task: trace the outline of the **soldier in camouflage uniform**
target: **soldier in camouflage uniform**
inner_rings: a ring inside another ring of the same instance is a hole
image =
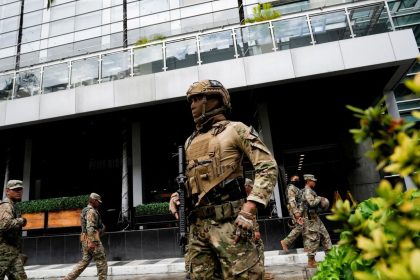
[[[255,230],[257,205],[265,207],[269,200],[276,182],[278,171],[276,162],[267,148],[253,129],[240,122],[235,122],[227,120],[226,116],[231,107],[229,94],[220,82],[215,80],[203,80],[192,84],[187,93],[187,98],[190,103],[196,129],[186,141],[185,146],[187,166],[186,170],[187,182],[187,195],[191,203],[189,218],[189,230],[188,251],[190,262],[190,273],[191,279],[213,279],[215,268],[220,264],[223,279],[262,279],[264,274],[264,268],[261,264],[259,251],[255,242]],[[242,160],[244,156],[248,157],[255,170],[254,188],[247,197],[244,189]],[[177,217],[179,198],[175,192],[170,201],[170,210]]]
[[[105,227],[101,219],[98,209],[102,202],[100,196],[95,193],[90,193],[88,206],[83,209],[81,213],[81,224],[82,232],[80,237],[82,248],[82,259],[73,269],[71,273],[66,276],[63,280],[75,280],[84,270],[88,266],[92,259],[95,261],[97,268],[99,280],[103,280],[107,279],[107,273],[108,271],[106,255],[100,237],[104,233]]]
[[[329,234],[317,213],[319,207],[328,208],[328,200],[325,198],[317,195],[313,188],[315,187],[317,179],[311,174],[304,174],[305,186],[302,201],[304,208],[303,212],[304,222],[303,238],[305,251],[308,253],[308,267],[315,268],[317,264],[315,258],[316,253],[321,241],[326,252],[327,253],[332,247],[332,243]]]
[[[286,238],[280,241],[281,246],[285,253],[288,253],[288,248],[298,237],[302,233],[303,229],[303,224],[302,211],[300,203],[299,192],[300,191],[298,187],[300,179],[298,175],[292,175],[290,181],[289,185],[287,187],[287,199],[288,203],[287,206],[290,216],[292,220],[292,226],[293,228]]]
[[[21,201],[23,190],[23,183],[19,180],[9,180],[6,186],[6,197],[0,204],[0,279],[3,280],[6,275],[12,279],[22,280],[27,278],[20,255],[22,235],[22,229],[26,224],[26,219],[19,216],[14,207],[15,203]]]

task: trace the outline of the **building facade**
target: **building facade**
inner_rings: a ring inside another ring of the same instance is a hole
[[[176,189],[177,164],[173,154],[194,129],[189,107],[185,99],[186,88],[194,81],[207,78],[220,80],[231,92],[233,107],[232,117],[256,128],[274,154],[281,170],[273,199],[279,218],[286,214],[284,191],[288,176],[295,173],[314,173],[319,179],[318,193],[332,200],[335,190],[344,193],[348,190],[359,200],[371,197],[382,176],[364,156],[370,144],[354,145],[348,130],[357,126],[357,121],[344,106],[349,105],[365,108],[386,94],[389,113],[409,118],[409,111],[420,107],[420,100],[409,93],[402,84],[405,77],[414,75],[418,70],[415,60],[420,42],[420,1],[378,1],[284,1],[228,0],[218,1],[196,0],[56,0],[48,10],[46,0],[2,0],[0,8],[0,179],[22,178],[26,186],[24,196],[26,200],[85,194],[94,191],[103,195],[106,209],[123,215],[131,208],[139,204],[168,200],[168,195]],[[264,2],[270,4],[282,17],[267,21],[243,24],[248,19],[254,17],[254,7]],[[246,176],[252,176],[252,170],[245,160]]]

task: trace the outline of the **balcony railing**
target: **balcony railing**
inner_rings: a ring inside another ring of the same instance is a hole
[[[256,55],[341,40],[387,32],[395,30],[390,12],[386,1],[371,0],[330,7],[284,16],[279,19],[259,23],[237,26],[231,26],[169,38],[165,40],[144,45],[117,49],[44,64],[0,74],[0,100],[8,100],[41,94],[46,94],[62,90],[117,80],[136,76],[168,71],[220,61]]]

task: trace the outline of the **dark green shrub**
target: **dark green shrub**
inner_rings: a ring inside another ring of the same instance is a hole
[[[81,196],[52,198],[48,199],[32,200],[28,201],[20,202],[16,204],[17,209],[19,209],[21,213],[26,213],[43,212],[50,211],[67,210],[84,208],[88,203],[89,195],[79,195]]]
[[[167,202],[163,202],[159,203],[153,203],[137,205],[135,209],[136,216],[143,215],[151,215],[166,214],[170,214],[169,207],[169,203]]]

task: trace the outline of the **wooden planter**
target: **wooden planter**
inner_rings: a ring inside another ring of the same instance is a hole
[[[22,228],[24,229],[22,230],[29,230],[40,229],[44,229],[45,223],[45,212],[39,212],[37,213],[27,213],[22,215],[22,217],[26,218],[27,222],[26,226]]]
[[[68,210],[56,211],[48,212],[48,218],[47,227],[50,228],[71,227],[78,227],[81,225],[80,222],[80,216],[82,209],[75,209],[73,210]]]
[[[76,209],[72,210],[66,210],[46,212],[26,213],[21,216],[27,219],[27,225],[22,229],[25,230],[46,229],[51,228],[76,227],[80,227],[80,216],[82,209]]]

